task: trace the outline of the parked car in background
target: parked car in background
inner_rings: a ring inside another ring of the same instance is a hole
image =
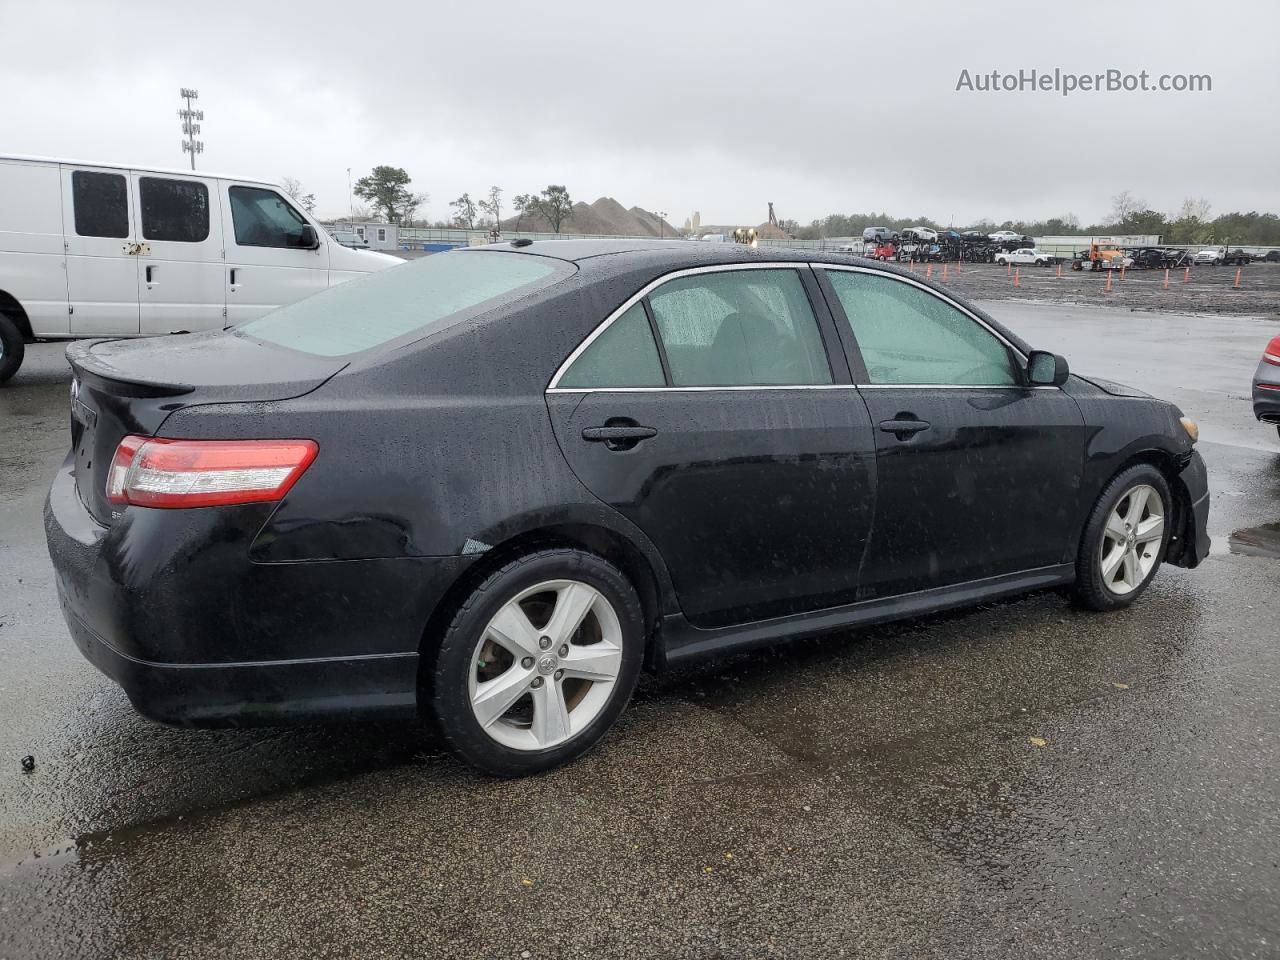
[[[336,242],[345,247],[353,249],[370,249],[370,244],[366,238],[357,232],[351,231],[335,231],[331,235]]]
[[[1280,262],[1280,250],[1269,250],[1261,259],[1267,262]]]
[[[169,170],[0,155],[0,383],[12,377],[22,362],[27,341],[109,336],[131,337],[224,328],[356,277],[402,263],[397,257],[343,248],[277,186],[264,181],[186,170]]]
[[[864,242],[873,243],[878,243],[889,240],[893,240],[898,238],[898,233],[886,227],[868,227],[863,230],[862,235]]]
[[[1164,562],[1194,568],[1207,554],[1208,485],[1191,424],[1174,405],[1111,382],[1070,375],[1064,358],[1032,347],[972,305],[906,272],[833,253],[647,240],[515,241],[436,255],[320,294],[223,331],[138,341],[95,341],[72,346],[71,449],[46,499],[45,526],[61,606],[75,643],[149,717],[189,727],[369,717],[431,717],[454,753],[493,775],[526,775],[557,766],[589,750],[619,718],[645,665],[656,668],[805,635],[857,627],[1054,587],[1071,587],[1083,608],[1114,611],[1138,599]]]
[[[1252,394],[1253,408],[1256,418],[1263,422],[1277,425],[1278,432],[1280,432],[1280,335],[1272,338],[1264,349],[1254,376]]]
[[[923,226],[914,226],[902,232],[902,238],[907,239],[925,242],[936,242],[938,238],[938,232],[930,228]]]
[[[1230,250],[1224,246],[1204,249],[1196,253],[1192,259],[1194,265],[1233,265],[1242,266],[1251,263],[1251,256],[1242,249]]]
[[[996,256],[996,263],[1003,265],[1009,264],[1022,265],[1048,266],[1057,262],[1058,258],[1042,252],[1035,248],[1020,248],[1010,252],[1002,252]]]
[[[1151,247],[1142,247],[1130,251],[1134,267],[1141,269],[1170,269],[1183,266],[1190,262],[1190,257],[1185,251],[1175,248]]]
[[[1011,241],[1016,241],[1021,239],[1021,235],[1015,232],[1007,230],[1002,230],[988,234],[988,238],[993,241],[1000,243]]]

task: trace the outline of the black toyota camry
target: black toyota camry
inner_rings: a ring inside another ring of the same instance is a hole
[[[643,669],[818,632],[839,630],[1050,587],[1071,587],[1082,606],[1105,611],[1134,602],[1164,562],[1192,568],[1207,554],[1207,488],[1194,425],[1172,405],[1111,382],[1069,374],[1064,358],[1038,350],[944,288],[885,265],[839,255],[679,242],[567,241],[499,244],[434,256],[351,282],[223,332],[145,340],[103,340],[72,345],[71,450],[48,495],[45,526],[67,624],[86,657],[121,685],[141,713],[175,725],[240,725],[373,715],[429,718],[458,755],[495,775],[522,775],[569,761],[596,743],[622,712]]]

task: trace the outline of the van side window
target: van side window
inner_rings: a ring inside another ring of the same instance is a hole
[[[228,190],[236,244],[242,246],[293,248],[303,248],[303,230],[309,223],[276,192],[268,189],[239,186],[232,186]]]
[[[75,233],[81,236],[121,238],[127,237],[129,232],[127,191],[125,175],[83,171],[72,171],[72,184]]]
[[[160,241],[201,242],[208,238],[210,230],[209,196],[205,184],[194,181],[149,177],[140,177],[139,182],[143,239]]]

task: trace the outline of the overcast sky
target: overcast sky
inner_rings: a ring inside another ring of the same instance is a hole
[[[1131,3],[887,3],[544,0],[540,2],[220,2],[215,5],[0,0],[0,152],[176,167],[185,165],[177,111],[179,86],[198,87],[204,119],[202,168],[267,179],[295,176],[318,196],[320,215],[346,213],[348,166],[357,178],[379,162],[405,167],[429,200],[426,216],[447,217],[449,199],[498,184],[510,195],[564,182],[576,200],[611,195],[625,205],[665,211],[677,225],[697,209],[705,223],[760,223],[771,200],[780,216],[806,222],[831,212],[879,211],[956,221],[1077,215],[1085,224],[1106,215],[1113,195],[1125,188],[1157,209],[1173,211],[1188,195],[1207,199],[1215,211],[1279,208],[1280,3]],[[1056,68],[1082,73],[1106,71],[1211,74],[1209,93],[956,93],[959,74]]]

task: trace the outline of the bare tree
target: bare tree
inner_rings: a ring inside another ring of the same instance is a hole
[[[500,228],[503,190],[496,186],[491,186],[488,195],[488,199],[479,201],[477,207],[492,217],[496,228]]]
[[[1120,224],[1126,221],[1134,214],[1146,208],[1146,202],[1135,198],[1127,189],[1112,198],[1112,218],[1114,223]]]
[[[313,214],[316,206],[315,194],[306,192],[302,182],[297,178],[286,176],[281,179],[281,184],[288,196],[293,199],[309,214]]]

